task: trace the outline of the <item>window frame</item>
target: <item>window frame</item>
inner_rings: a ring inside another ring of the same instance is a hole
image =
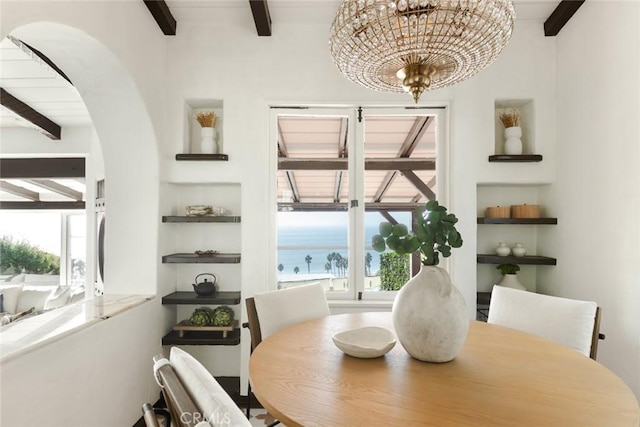
[[[270,107],[269,122],[270,135],[269,142],[270,165],[269,184],[269,223],[273,224],[269,238],[268,263],[270,271],[270,290],[275,290],[277,279],[277,223],[278,201],[277,187],[278,165],[278,116],[316,116],[346,117],[353,126],[347,133],[349,188],[349,205],[353,199],[358,201],[357,206],[347,208],[349,225],[348,230],[349,266],[364,265],[368,244],[364,241],[365,233],[365,151],[365,129],[367,116],[434,116],[436,121],[436,178],[438,185],[438,200],[443,204],[448,204],[449,172],[449,122],[448,105],[439,105],[416,107],[371,105],[367,106],[348,105],[337,107],[328,106]],[[398,291],[364,292],[365,277],[364,268],[348,268],[349,291],[345,292],[327,291],[326,295],[328,300],[353,300],[386,301],[393,300]],[[446,261],[442,264],[448,265]]]

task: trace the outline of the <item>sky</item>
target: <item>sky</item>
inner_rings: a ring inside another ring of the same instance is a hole
[[[43,251],[59,255],[61,250],[61,216],[60,212],[32,211],[0,211],[0,237],[5,236],[12,236],[14,242],[26,240],[31,244],[38,247]]]

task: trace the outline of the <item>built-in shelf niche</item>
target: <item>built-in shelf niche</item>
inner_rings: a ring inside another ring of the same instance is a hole
[[[546,202],[547,184],[483,184],[477,186],[477,241],[476,245],[477,255],[477,292],[489,292],[494,284],[501,280],[501,275],[496,266],[503,263],[516,263],[522,268],[518,273],[518,280],[531,291],[536,291],[539,271],[550,268],[557,264],[554,248],[544,244],[555,232],[559,219],[553,216],[553,207]],[[518,205],[523,204],[539,204],[542,218],[488,218],[486,216],[486,207]],[[495,252],[495,248],[502,241],[512,248],[515,243],[521,242],[527,250],[527,257],[498,257]]]
[[[217,138],[218,152],[213,154],[220,154],[224,153],[224,137],[223,126],[224,122],[223,111],[223,100],[213,99],[186,99],[184,109],[184,132],[183,139],[185,142],[182,154],[211,154],[213,153],[201,153],[200,145],[201,137],[201,127],[196,118],[198,113],[204,111],[213,111],[217,117],[215,127],[217,134]],[[214,159],[204,159],[208,161]]]
[[[495,111],[495,139],[494,154],[503,158],[504,154],[504,126],[500,120],[499,116],[502,112],[514,110],[518,111],[520,115],[520,126],[522,130],[523,155],[532,155],[536,153],[535,148],[535,116],[534,103],[532,99],[500,99],[495,101],[494,109]],[[529,157],[520,157],[519,159],[514,155],[511,160],[490,160],[491,161],[540,161],[542,157],[537,158]]]

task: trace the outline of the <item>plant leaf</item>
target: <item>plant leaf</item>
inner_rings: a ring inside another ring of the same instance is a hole
[[[381,222],[379,225],[379,231],[381,236],[385,238],[389,237],[392,233],[393,227],[391,223],[387,222]]]
[[[372,247],[375,251],[379,252],[383,252],[386,248],[386,246],[384,238],[380,235],[374,235],[372,238]]]
[[[393,225],[393,235],[400,237],[405,237],[408,233],[408,229],[406,225],[402,224],[395,224],[397,225]]]

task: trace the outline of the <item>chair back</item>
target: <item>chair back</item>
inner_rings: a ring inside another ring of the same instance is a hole
[[[317,283],[302,285],[280,290],[258,294],[246,299],[248,324],[251,334],[252,350],[264,339],[283,328],[305,321],[315,319],[329,315],[330,313],[323,287]]]
[[[251,425],[238,406],[203,365],[187,352],[176,347],[172,347],[169,360],[157,355],[154,359],[154,371],[158,382],[161,387],[164,399],[171,417],[171,425],[180,427],[219,426],[250,427]],[[143,409],[147,427],[155,427],[155,415],[147,409]]]
[[[596,302],[576,300],[534,293],[495,285],[492,292],[487,323],[497,324],[530,333],[569,347],[595,360],[599,330],[599,311]]]

